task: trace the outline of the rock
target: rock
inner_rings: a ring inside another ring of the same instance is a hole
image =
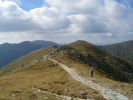
[[[16,95],[14,93],[10,96],[14,97]]]
[[[67,89],[65,89],[64,92],[68,93],[70,91]]]
[[[19,93],[23,90],[21,89],[19,89],[15,92],[18,93]]]
[[[48,100],[48,97],[44,97],[44,100]]]

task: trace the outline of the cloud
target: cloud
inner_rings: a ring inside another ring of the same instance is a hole
[[[104,13],[106,13],[102,15],[106,16],[102,19],[107,19],[103,21],[106,21],[106,26],[109,27],[109,31],[112,32],[116,33],[117,32],[121,33],[122,32],[128,32],[133,31],[131,27],[133,24],[133,19],[132,21],[133,15],[133,9],[125,6],[124,4],[121,4],[117,2],[114,0],[105,0],[105,5],[104,10],[105,8],[104,12],[105,11]]]
[[[131,26],[133,25],[133,20],[132,22],[133,14],[133,9],[129,7],[122,3],[120,3],[115,0],[55,0],[46,0],[51,6],[56,7],[60,12],[60,10],[64,13],[68,15],[72,24],[70,26],[72,27],[68,28],[73,32],[90,33],[104,33],[109,32],[113,33],[120,32],[118,33],[127,32],[133,31]],[[82,21],[78,19],[82,16],[83,17],[84,15],[84,19]],[[74,31],[77,30],[79,31]]]
[[[5,1],[11,1],[16,3],[20,5],[22,2],[22,0],[2,0]]]
[[[30,15],[29,17],[28,12],[22,10],[16,3],[9,1],[4,1],[0,2],[0,32],[14,32],[19,31],[17,32],[31,30],[35,28],[36,28],[32,21]]]
[[[17,32],[24,31],[45,31],[49,33],[50,33],[50,31],[62,30],[68,26],[69,24],[69,19],[68,21],[67,16],[65,16],[59,13],[57,9],[53,7],[48,8],[46,7],[38,8],[34,9],[29,12],[27,12],[21,9],[16,3],[9,1],[4,1],[0,3],[0,31],[3,32],[14,32],[19,31]]]
[[[38,8],[34,9],[29,12],[32,18],[33,22],[35,22],[39,27],[40,25],[40,28],[48,33],[55,31],[56,33],[57,29],[59,33],[61,29],[62,30],[63,30],[67,28],[68,26],[69,28],[70,22],[66,15],[60,14],[60,13],[56,8],[52,7],[49,8],[45,7],[41,7],[43,8]]]
[[[77,15],[73,15],[69,16],[70,19],[72,23],[73,23],[71,27],[71,31],[73,31],[73,29],[76,33],[80,32],[78,33],[87,33],[85,34],[92,33],[104,33],[108,31],[108,28],[107,30],[106,26],[98,17],[86,15],[78,14]],[[75,28],[76,26],[79,31],[75,31],[74,27]]]
[[[57,8],[65,13],[74,13],[72,12],[76,13],[74,12],[79,13],[96,13],[99,7],[100,8],[102,6],[103,0],[55,0],[57,1],[53,0],[46,0],[50,5]]]
[[[12,0],[11,1],[7,0],[1,1],[3,0],[0,0],[0,36],[2,41],[2,34],[6,34],[10,36],[11,37],[10,33],[14,34],[12,38],[16,39],[16,35],[19,39],[19,40],[30,39],[30,38],[35,39],[34,36],[38,35],[37,38],[40,39],[42,38],[50,40],[51,39],[55,41],[62,42],[63,39],[67,42],[77,39],[84,39],[88,41],[91,41],[95,43],[103,43],[109,39],[108,43],[111,39],[114,41],[119,41],[124,40],[124,35],[129,40],[133,33],[133,19],[132,21],[133,15],[133,9],[129,4],[129,2],[125,4],[124,2],[119,2],[115,0],[55,0],[45,0],[45,2],[50,6],[43,6],[39,8],[35,8],[29,11],[25,11]],[[128,34],[130,37],[127,36],[127,32]],[[26,35],[27,33],[27,39],[26,37],[25,39]],[[26,34],[24,35],[21,34]],[[117,38],[122,38],[120,39]]]

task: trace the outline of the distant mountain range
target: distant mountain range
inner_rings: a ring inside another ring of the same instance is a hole
[[[133,63],[131,63],[125,60],[118,57],[113,56],[108,53],[105,51],[100,49],[96,46],[85,41],[83,41],[79,40],[79,41],[74,42],[70,44],[62,46],[58,48],[53,46],[51,48],[51,46],[47,48],[43,48],[33,52],[18,59],[9,65],[8,64],[7,68],[11,68],[21,66],[19,67],[25,66],[25,64],[29,66],[30,64],[34,65],[35,62],[41,59],[43,55],[49,55],[52,57],[60,58],[58,59],[62,62],[64,58],[66,62],[67,60],[71,59],[76,60],[76,61],[84,63],[90,66],[94,66],[100,71],[109,77],[110,77],[116,80],[125,81],[131,81],[132,78],[133,80]]]
[[[133,40],[129,41],[128,41],[120,43],[109,45],[101,46],[99,47],[106,51],[115,56],[117,56],[121,57],[125,59],[133,62]]]
[[[72,98],[80,98],[84,100],[90,99],[93,100],[128,100],[132,100],[133,94],[133,63],[123,59],[119,57],[113,56],[105,51],[100,49],[96,46],[88,42],[80,40],[66,45],[60,46],[51,46],[39,49],[32,52],[24,56],[23,56],[4,67],[0,71],[0,89],[1,87],[0,96],[0,100],[5,100],[9,99],[22,100],[44,100],[44,96],[48,100],[64,100],[59,96],[68,96]],[[94,69],[94,78],[90,76],[90,70],[93,65]],[[29,43],[28,41],[28,46],[23,48],[28,49]],[[30,42],[31,48],[33,44],[38,45]],[[20,52],[22,51],[17,51]]]
[[[47,47],[51,45],[55,45],[57,46],[58,44],[54,42],[49,41],[37,40],[35,41],[31,41],[33,42],[27,41],[16,44],[5,43],[0,45],[0,67],[1,67],[10,63],[18,58],[27,54],[33,51],[38,49]]]
[[[35,41],[26,41],[16,44],[12,44],[8,43],[0,44],[0,68],[10,63],[18,58],[27,54],[33,51],[38,49],[47,47],[52,45],[57,46],[58,44],[54,42],[49,41],[37,40]],[[132,41],[128,41],[120,43],[110,45],[100,46],[98,46],[102,49],[115,56],[118,56],[130,61],[133,61],[133,39]]]

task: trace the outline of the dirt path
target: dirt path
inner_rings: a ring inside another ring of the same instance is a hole
[[[119,93],[110,89],[106,88],[103,87],[95,83],[94,83],[91,81],[87,79],[85,79],[85,78],[80,76],[74,69],[70,68],[67,66],[53,59],[49,59],[52,61],[58,64],[59,65],[65,70],[69,73],[69,76],[70,74],[73,78],[74,79],[77,81],[81,82],[81,83],[90,87],[93,89],[97,90],[97,91],[103,95],[105,99],[110,100],[129,100],[126,96],[122,95]]]

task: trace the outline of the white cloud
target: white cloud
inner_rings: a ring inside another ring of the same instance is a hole
[[[38,26],[35,26],[31,19],[31,18],[28,14],[28,12],[22,10],[16,3],[9,1],[4,1],[0,3],[0,32],[13,32],[18,31],[18,32],[22,31],[31,30],[37,27]]]
[[[103,23],[106,23],[106,26],[109,27],[109,31],[111,32],[115,32],[113,33],[117,32],[121,33],[122,32],[126,32],[133,31],[131,27],[133,24],[133,19],[132,21],[133,15],[133,9],[131,8],[126,7],[124,4],[121,4],[117,2],[114,0],[105,0],[104,15],[103,13],[104,17],[103,19],[107,19],[102,21],[106,21]]]
[[[31,16],[33,21],[43,29],[49,33],[50,31],[54,30],[54,31],[58,30],[62,30],[68,27],[70,23],[67,17],[67,16],[64,15],[59,13],[57,9],[53,7],[48,8],[46,7],[41,7],[43,8],[39,8],[31,10],[30,13]]]
[[[69,23],[69,19],[68,21],[67,16],[60,14],[57,9],[53,7],[49,8],[45,7],[39,8],[34,9],[29,12],[23,11],[16,3],[9,1],[4,1],[0,3],[0,31],[7,32],[18,31],[45,31],[49,33],[51,32],[49,31],[55,31],[59,29],[59,30],[63,30],[64,28],[68,27]]]
[[[62,11],[62,9],[64,13],[74,13],[72,12],[76,13],[74,12],[81,13],[96,13],[98,8],[100,8],[102,5],[103,0],[55,0],[57,1],[53,0],[46,0],[50,5],[55,7]]]
[[[82,26],[83,27],[85,28],[85,26],[88,27],[88,33],[92,31],[95,28],[96,33],[97,31],[101,32],[101,31],[105,30],[106,33],[107,29],[108,29],[109,32],[120,32],[127,31],[125,32],[132,30],[132,27],[130,27],[133,23],[132,19],[133,17],[133,9],[128,7],[123,4],[119,3],[114,0],[55,0],[46,0],[50,5],[55,7],[60,10],[64,9],[63,10],[64,13],[76,13],[74,16],[78,16],[76,14],[78,13],[78,15],[80,14],[84,14],[85,17],[89,17],[87,19]],[[101,29],[104,27],[105,27],[105,29]],[[87,24],[89,25],[86,25]]]
[[[85,34],[92,33],[105,33],[107,30],[106,26],[98,17],[86,15],[78,14],[79,15],[75,15],[69,16],[69,17],[72,23],[74,23],[75,27],[76,26],[81,30],[78,32],[83,33],[87,33]]]
[[[4,38],[2,39],[3,34],[7,35],[11,37],[10,32],[11,34],[15,33],[12,36],[12,38],[16,39],[16,35],[19,40],[29,39],[31,38],[31,34],[33,34],[32,39],[35,39],[34,36],[37,35],[37,39],[41,38],[58,41],[62,42],[62,40],[68,41],[72,41],[73,39],[71,38],[78,39],[84,39],[89,41],[94,40],[96,40],[92,42],[96,43],[96,41],[102,43],[107,39],[115,41],[123,39],[124,41],[124,35],[129,40],[133,33],[133,19],[132,21],[133,15],[133,8],[122,3],[120,3],[115,0],[44,0],[51,6],[49,7],[45,7],[45,6],[38,8],[33,9],[29,11],[25,11],[20,8],[13,0],[8,1],[8,0],[4,1],[0,0],[0,37],[2,42]],[[130,33],[128,38],[126,33]],[[122,39],[117,39],[120,38]]]

